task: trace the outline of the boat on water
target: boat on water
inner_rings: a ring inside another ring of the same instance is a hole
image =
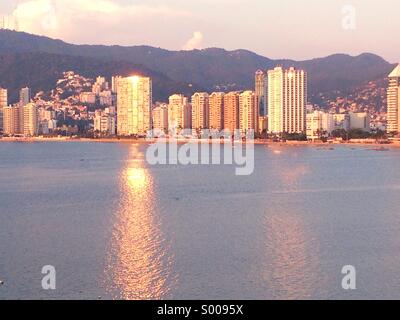
[[[377,148],[373,148],[369,150],[376,151],[385,152],[386,151],[390,151],[390,149],[384,147],[381,147]]]

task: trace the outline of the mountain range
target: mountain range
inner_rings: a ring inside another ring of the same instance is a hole
[[[11,100],[16,99],[19,87],[30,86],[34,92],[51,89],[64,71],[71,70],[88,77],[120,75],[124,76],[134,73],[151,76],[153,80],[154,100],[166,101],[169,95],[179,92],[189,95],[196,91],[225,91],[250,89],[254,87],[254,72],[259,69],[267,70],[279,65],[286,67],[292,66],[306,70],[308,74],[308,89],[311,103],[317,102],[317,95],[323,93],[329,95],[338,92],[350,92],[370,81],[384,79],[395,66],[376,55],[369,53],[353,56],[342,54],[335,54],[327,57],[301,61],[282,59],[270,59],[246,50],[228,51],[220,48],[186,51],[173,51],[147,46],[130,46],[76,45],[46,37],[8,30],[0,30],[0,85],[9,89]]]

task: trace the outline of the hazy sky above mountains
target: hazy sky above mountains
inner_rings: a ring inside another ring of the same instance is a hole
[[[282,58],[305,59],[324,56],[334,53],[347,53],[355,55],[364,52],[372,52],[380,55],[391,62],[399,62],[400,0],[223,0],[23,0],[0,0],[0,14],[18,16],[19,30],[61,39],[73,43],[137,45],[145,44],[174,50],[198,48],[219,47],[230,49],[247,49],[271,58]]]

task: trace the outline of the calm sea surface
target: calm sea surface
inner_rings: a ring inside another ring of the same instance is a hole
[[[334,150],[312,146],[295,147],[255,146],[255,172],[252,176],[237,177],[233,166],[149,166],[145,160],[146,145],[107,143],[56,143],[0,143],[0,281],[0,299],[173,299],[351,299],[400,298],[400,149],[393,148],[386,152],[373,151],[365,147],[334,146]],[[357,268],[357,291],[343,291],[341,268],[351,264]],[[42,268],[45,264],[55,266],[57,274],[56,291],[46,291],[41,288]]]

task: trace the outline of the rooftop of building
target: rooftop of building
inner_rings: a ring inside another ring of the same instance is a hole
[[[389,76],[390,78],[395,77],[400,77],[400,63],[390,74]]]

